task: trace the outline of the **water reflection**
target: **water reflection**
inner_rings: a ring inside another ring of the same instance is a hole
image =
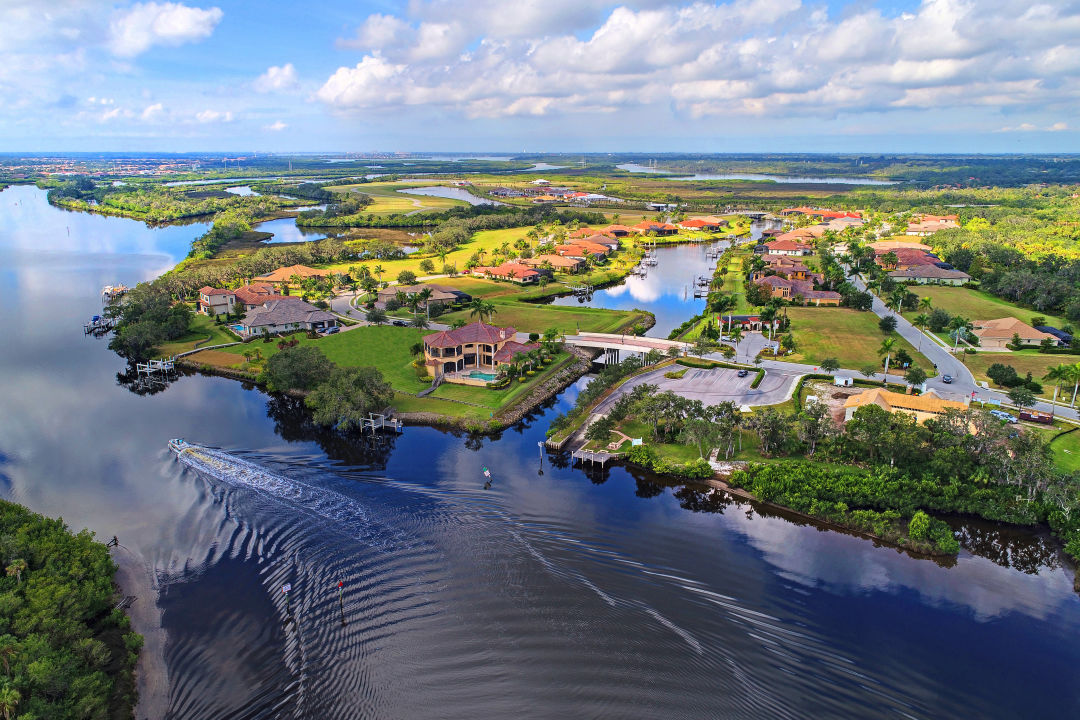
[[[624,717],[880,717],[1060,717],[1080,701],[1072,671],[1080,660],[1080,602],[1045,538],[964,525],[964,551],[951,568],[716,496],[702,488],[672,486],[648,474],[614,465],[591,473],[570,467],[566,454],[547,454],[541,471],[538,445],[552,416],[569,408],[586,379],[496,437],[410,426],[402,435],[348,440],[313,427],[299,401],[267,395],[235,381],[184,373],[164,391],[138,396],[116,382],[126,365],[98,339],[82,336],[81,323],[100,308],[101,285],[150,278],[183,256],[198,227],[151,229],[140,223],[56,211],[34,187],[0,192],[0,316],[14,341],[0,344],[0,486],[5,496],[110,538],[115,533],[157,577],[168,668],[164,718],[549,717],[553,715]],[[314,504],[302,504],[193,472],[171,459],[163,445],[175,435],[214,445],[335,501],[340,517],[320,517]],[[281,584],[291,582],[294,622],[287,624]],[[343,626],[336,583],[345,583]],[[484,490],[485,465],[496,480]]]

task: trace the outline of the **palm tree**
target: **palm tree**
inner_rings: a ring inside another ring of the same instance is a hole
[[[21,694],[14,688],[9,685],[5,685],[0,691],[0,711],[3,712],[5,720],[10,720],[13,714],[16,710],[21,699]]]
[[[891,294],[889,298],[891,303],[895,306],[897,314],[901,314],[903,303],[907,295],[907,291],[903,287],[895,289]]]
[[[932,300],[929,296],[925,296],[920,299],[919,304],[919,311],[929,312],[932,308]]]
[[[962,333],[966,333],[966,331],[972,327],[972,323],[967,319],[957,315],[952,318],[948,325],[949,329],[953,330],[955,334],[954,341],[954,353],[957,348],[959,340]]]
[[[381,282],[381,278],[385,273],[385,269],[380,265],[375,265],[372,271],[377,277]]]
[[[424,287],[421,291],[416,294],[419,303],[425,307],[426,318],[430,321],[430,305],[429,300],[432,294],[432,289],[429,287]]]
[[[729,330],[729,336],[735,344],[736,359],[738,355],[738,347],[743,335],[741,326],[735,326]]]
[[[891,353],[894,347],[895,341],[893,338],[887,338],[882,341],[878,351],[879,356],[885,355],[884,372],[887,381],[887,376],[889,367],[889,363],[891,359]]]
[[[928,315],[920,313],[913,318],[912,322],[920,331],[920,336],[918,349],[921,353],[921,344],[922,334],[929,321]]]
[[[21,575],[27,568],[27,564],[25,560],[21,559],[14,559],[6,569],[7,576],[16,576],[18,584],[21,584]]]
[[[492,302],[484,300],[480,298],[475,298],[469,305],[470,313],[470,317],[478,317],[482,323],[486,317],[489,321],[497,311],[496,307]]]
[[[1071,380],[1070,365],[1063,363],[1048,370],[1047,374],[1043,376],[1043,379],[1055,381],[1055,389],[1053,399],[1055,403],[1060,390],[1061,384]]]

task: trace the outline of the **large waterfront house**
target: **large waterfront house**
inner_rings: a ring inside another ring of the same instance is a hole
[[[240,287],[235,290],[219,289],[207,286],[200,289],[197,307],[197,312],[208,315],[228,314],[237,310],[242,311],[249,311],[271,300],[281,299],[285,297],[278,294],[272,285],[264,283],[258,283]]]
[[[769,275],[758,280],[757,284],[766,288],[772,298],[781,299],[803,304],[811,304],[817,306],[838,306],[842,299],[841,294],[835,291],[821,290],[815,290],[812,281],[806,280],[790,279],[776,275]]]
[[[851,420],[855,412],[861,407],[874,404],[891,413],[903,412],[913,415],[920,425],[928,419],[942,414],[949,409],[963,410],[967,408],[966,403],[941,399],[931,391],[918,395],[910,395],[874,388],[848,398],[844,403],[845,415],[845,422]]]
[[[797,240],[784,238],[765,243],[769,255],[804,256],[813,254],[813,246]]]
[[[587,240],[575,240],[565,244],[554,247],[554,253],[559,255],[583,260],[587,257],[592,257],[598,259],[606,257],[612,250],[607,245],[595,243]]]
[[[515,341],[516,330],[512,327],[498,327],[479,322],[475,322],[460,328],[430,334],[423,338],[425,363],[437,380],[461,384],[484,385],[492,380],[499,367],[513,362],[516,356],[540,348],[537,344]]]
[[[972,333],[978,338],[981,347],[987,349],[1007,349],[1007,345],[1013,340],[1015,336],[1019,338],[1019,343],[1024,346],[1038,346],[1046,339],[1051,339],[1056,346],[1060,342],[1058,338],[1051,334],[1042,332],[1027,324],[1013,317],[1006,317],[992,320],[974,321]]]
[[[633,226],[632,229],[639,234],[647,234],[652,233],[658,236],[667,236],[676,234],[679,229],[676,225],[664,222],[644,221]]]
[[[532,268],[548,268],[560,272],[576,272],[584,267],[584,261],[580,258],[565,256],[554,254],[542,254],[529,258],[524,258],[519,260],[520,263]]]
[[[468,271],[472,275],[479,277],[486,277],[492,279],[505,280],[521,284],[530,284],[538,281],[543,272],[517,262],[506,262],[498,266],[477,266]]]
[[[472,298],[469,294],[456,288],[434,284],[418,284],[409,286],[395,285],[389,286],[378,291],[376,303],[377,308],[384,309],[388,301],[397,297],[399,293],[407,295],[420,293],[426,289],[432,291],[427,300],[420,303],[419,308],[424,309],[429,305],[433,307],[445,307],[456,304],[469,302]]]
[[[291,332],[301,330],[321,330],[338,325],[335,316],[295,297],[287,297],[282,299],[271,300],[248,312],[240,323],[242,335],[247,336]]]

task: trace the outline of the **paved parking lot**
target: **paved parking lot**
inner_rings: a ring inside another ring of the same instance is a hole
[[[737,370],[724,368],[708,369],[688,369],[682,378],[668,378],[663,375],[680,366],[668,366],[630,379],[597,407],[595,412],[604,414],[619,397],[639,385],[646,383],[658,386],[659,391],[671,391],[687,399],[699,400],[706,405],[714,405],[728,400],[740,406],[745,405],[753,406],[778,404],[787,400],[800,373],[769,370],[757,389],[749,388],[756,375],[756,370],[750,370],[746,377],[739,379]]]

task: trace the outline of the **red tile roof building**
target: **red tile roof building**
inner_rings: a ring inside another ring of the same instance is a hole
[[[540,272],[522,264],[514,262],[507,262],[497,266],[478,266],[469,271],[472,275],[477,276],[508,280],[523,284],[535,282],[539,279]]]
[[[468,384],[487,384],[484,378],[473,379],[468,374],[473,372],[493,373],[502,365],[509,364],[519,355],[540,348],[537,344],[519,342],[515,340],[516,330],[512,327],[497,327],[480,322],[476,322],[456,329],[434,333],[423,338],[425,362],[437,379]]]

